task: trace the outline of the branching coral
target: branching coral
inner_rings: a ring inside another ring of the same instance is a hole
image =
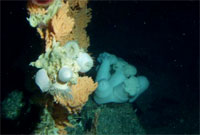
[[[55,36],[56,40],[60,42],[62,46],[63,45],[67,42],[67,38],[69,41],[70,39],[68,39],[69,35],[73,28],[75,24],[74,20],[75,19],[68,15],[69,13],[69,4],[68,2],[66,3],[63,2],[62,5],[63,5],[59,10],[56,15],[52,18],[52,20],[50,24],[52,28],[52,31]]]
[[[88,0],[67,0],[69,1],[61,0],[57,0],[61,2],[53,2],[56,4],[53,4],[46,9],[46,8],[35,5],[33,3],[29,2],[28,7],[28,9],[30,16],[28,20],[33,28],[34,27],[38,26],[37,29],[42,39],[45,39],[46,45],[46,50],[52,47],[52,41],[55,36],[56,41],[60,42],[61,45],[65,45],[67,41],[73,40],[77,41],[82,48],[87,49],[89,45],[89,37],[88,37],[85,29],[90,21],[91,19],[91,9],[87,8],[87,6]],[[47,25],[44,28],[43,25]]]
[[[88,0],[81,0],[83,1],[77,0],[69,0],[70,5],[72,10],[71,9],[71,14],[74,16],[75,20],[75,24],[76,24],[73,31],[74,39],[78,41],[79,41],[81,47],[85,48],[86,50],[88,46],[89,48],[89,37],[88,37],[85,29],[90,21],[92,16],[91,15],[91,9],[89,8],[87,8],[87,4]]]
[[[88,37],[85,29],[90,21],[91,19],[91,9],[88,9],[87,6],[87,0],[81,0],[83,1],[77,0],[70,0],[65,3],[64,1],[62,4],[63,6],[59,9],[58,13],[52,18],[52,22],[50,24],[52,28],[52,32],[58,42],[59,41],[63,46],[67,41],[72,40],[74,40],[78,42],[80,46],[81,47],[87,49],[87,48],[89,45],[89,37]]]
[[[77,83],[77,84],[71,86],[71,90],[73,90],[70,92],[73,98],[74,99],[66,100],[61,96],[54,96],[55,101],[59,102],[61,104],[66,107],[70,114],[71,113],[75,113],[80,112],[81,109],[87,101],[89,96],[97,87],[97,83],[94,83],[94,82],[91,77],[90,77],[84,76],[86,77],[79,77]]]

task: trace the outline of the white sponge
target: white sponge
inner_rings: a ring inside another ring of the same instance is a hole
[[[88,53],[80,52],[78,56],[77,60],[76,60],[81,69],[80,68],[80,72],[84,73],[89,71],[93,66],[93,60],[89,54]]]
[[[137,70],[135,66],[131,65],[127,62],[120,58],[118,58],[114,55],[105,52],[105,53],[100,54],[97,60],[100,64],[98,69],[97,72],[96,80],[99,83],[94,95],[94,99],[96,103],[101,104],[113,102],[118,103],[123,103],[128,101],[131,102],[135,101],[139,95],[145,91],[148,87],[149,83],[148,79],[144,76],[136,76]]]
[[[72,77],[73,73],[71,69],[66,66],[65,66],[61,68],[58,73],[58,77],[60,81],[65,83],[69,81]]]
[[[36,84],[37,84],[42,92],[45,92],[49,90],[51,84],[49,78],[45,69],[41,69],[36,73],[35,80]]]

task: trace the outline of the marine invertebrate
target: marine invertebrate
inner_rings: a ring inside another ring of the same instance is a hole
[[[35,81],[38,86],[42,92],[49,92],[52,96],[57,95],[61,96],[66,99],[71,99],[72,97],[69,93],[71,90],[66,82],[65,83],[61,83],[57,81],[51,82],[49,78],[45,69],[40,69],[36,74]],[[61,76],[63,76],[62,74]]]
[[[108,53],[103,53],[99,55],[98,61],[101,63],[99,68],[97,69],[98,71],[96,79],[97,80],[99,85],[98,86],[97,90],[95,91],[94,100],[99,104],[107,103],[112,102],[120,103],[127,102],[127,101],[132,102],[142,93],[148,88],[149,84],[149,83],[148,79],[144,76],[135,76],[137,72],[137,70],[134,66],[129,64],[122,59],[121,58],[117,58],[112,55]]]
[[[85,29],[90,21],[91,19],[91,9],[87,8],[87,6],[88,0],[54,0],[52,4],[50,4],[47,8],[40,6],[37,5],[32,2],[28,2],[28,10],[30,15],[31,16],[27,19],[32,27],[37,27],[37,31],[38,31],[42,39],[45,39],[46,45],[46,50],[52,47],[52,42],[53,38],[62,45],[64,45],[69,41],[74,40],[78,42],[80,47],[87,49],[90,44],[89,43],[89,38]],[[41,26],[45,26],[46,27],[41,27]]]
[[[71,89],[68,85],[67,83],[63,84],[57,82],[53,84],[52,84],[49,90],[48,91],[49,93],[55,97],[59,97],[63,99],[64,100],[74,99],[73,98],[71,94]]]
[[[78,72],[86,72],[91,69],[93,65],[93,61],[92,59],[83,49],[79,48],[78,44],[74,41],[72,41],[66,44],[70,46],[62,46],[57,42],[54,39],[53,43],[53,47],[48,49],[44,54],[40,55],[37,61],[29,64],[38,68],[42,68],[36,73],[36,83],[40,88],[42,92],[47,92],[54,96],[55,101],[58,102],[67,108],[69,112],[74,113],[75,113],[79,112],[88,99],[88,97],[96,88],[98,83],[94,83],[92,79],[88,77],[79,77]],[[75,53],[77,54],[72,57],[67,53],[71,54],[73,52],[77,52]],[[70,51],[68,50],[73,49]]]
[[[80,67],[80,72],[84,73],[89,71],[93,66],[93,60],[89,54],[84,52],[80,52],[76,61],[77,61],[77,62]]]
[[[149,80],[144,76],[139,76],[137,77],[138,81],[140,90],[139,88],[137,92],[132,94],[133,95],[135,96],[132,96],[129,100],[129,102],[134,102],[138,97],[139,96],[149,87]]]
[[[71,78],[72,78],[73,74],[71,70],[71,69],[66,66],[63,67],[59,70],[58,77],[59,80],[64,83],[68,82]]]
[[[70,11],[69,3],[67,1],[66,3],[62,2],[62,7],[59,9],[57,14],[53,17],[51,22],[50,23],[50,24],[52,28],[52,32],[50,29],[50,31],[55,37],[56,41],[60,42],[61,45],[63,45],[68,41],[67,39],[70,34],[70,32],[72,32],[74,25],[75,27],[75,22],[74,18],[68,15]],[[68,40],[72,40],[74,39],[70,39]]]
[[[49,91],[51,92],[52,91],[56,91],[64,93],[66,92],[67,93],[71,91],[68,85],[67,84],[67,83],[62,84],[57,82],[56,82],[53,84],[52,85]]]
[[[39,87],[42,92],[47,92],[49,90],[51,83],[47,74],[46,70],[44,69],[40,69],[36,74],[35,78],[35,82]]]
[[[77,84],[75,84],[71,86],[71,90],[70,94],[72,95],[73,99],[67,100],[60,96],[54,96],[54,100],[57,102],[58,102],[64,106],[65,107],[66,107],[69,113],[76,113],[80,112],[82,108],[87,101],[89,96],[97,87],[97,83],[94,83],[94,82],[91,77],[83,76],[85,77],[78,77]]]
[[[65,50],[66,48],[67,53],[67,57],[73,58],[77,58],[80,51],[81,51],[79,47],[77,42],[73,41],[71,41],[67,42],[64,46]]]
[[[61,6],[61,1],[59,0],[54,0],[50,6],[46,9],[44,8],[46,7],[42,7],[37,5],[33,3],[33,1],[36,2],[35,0],[31,1],[29,1],[27,6],[28,8],[29,13],[30,15],[28,19],[27,17],[27,19],[32,27],[36,27],[40,25],[47,25],[47,24],[50,20],[57,12],[57,11]]]
[[[62,47],[64,46],[60,46],[60,43],[53,40],[53,47],[48,49],[47,51],[39,56],[38,60],[35,61],[30,63],[31,66],[34,66],[38,68],[43,68],[46,70],[50,80],[53,82],[57,81],[58,75],[59,72],[62,67],[68,67],[72,72],[72,76],[69,81],[70,82],[74,84],[77,80],[79,69],[80,71],[80,67],[78,64],[74,58],[73,60],[70,56],[69,58],[67,54],[68,53],[65,48]]]
[[[88,96],[96,89],[97,85],[90,77],[79,77],[79,72],[86,72],[90,70],[93,65],[93,61],[91,57],[87,52],[87,49],[89,45],[89,38],[85,29],[90,21],[91,19],[91,9],[87,8],[88,0],[44,0],[44,3],[39,0],[33,0],[28,2],[29,19],[27,19],[32,27],[36,27],[39,34],[40,34],[41,38],[45,40],[45,52],[41,54],[35,62],[31,62],[30,65],[40,69],[36,74],[35,82],[38,85],[42,92],[46,92],[51,94],[56,102],[59,103],[67,109],[71,114],[80,112],[81,109],[88,99]],[[64,130],[64,126],[68,126],[71,124],[65,125],[59,125],[59,129]]]

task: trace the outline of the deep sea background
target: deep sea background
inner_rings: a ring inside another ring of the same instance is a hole
[[[122,58],[131,64],[136,66],[139,74],[145,75],[150,81],[150,87],[134,102],[132,106],[138,109],[137,115],[147,134],[199,134],[199,1],[188,1],[154,1],[145,1],[141,2],[137,1],[91,1],[88,6],[92,8],[92,19],[88,26],[87,31],[90,38],[90,46],[88,50],[96,59],[99,53],[108,52]],[[30,27],[26,17],[28,17],[26,9],[26,2],[20,1],[3,1],[1,4],[1,101],[3,101],[8,93],[16,89],[24,92],[24,101],[28,103],[29,98],[34,92],[30,90],[28,84],[33,81],[31,76],[38,70],[28,66],[30,62],[36,60],[39,55],[44,51],[44,45],[35,29]],[[33,130],[33,126],[38,116],[37,109],[32,108],[29,113],[23,113],[17,121],[11,121],[1,118],[1,133],[29,133]],[[94,71],[91,75],[95,77]]]

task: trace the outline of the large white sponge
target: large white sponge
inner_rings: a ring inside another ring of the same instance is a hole
[[[89,54],[88,53],[80,52],[77,59],[77,62],[80,67],[80,72],[84,73],[89,71],[93,66],[93,60]]]
[[[40,69],[36,74],[35,78],[35,82],[39,87],[42,92],[45,92],[49,90],[51,84],[49,78],[45,69]]]

